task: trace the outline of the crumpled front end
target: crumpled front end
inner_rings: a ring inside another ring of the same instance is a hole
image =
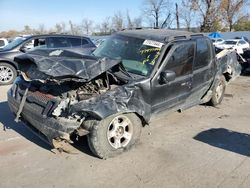
[[[63,117],[59,117],[55,118],[52,114],[53,110],[57,107],[60,102],[58,98],[52,95],[43,93],[39,91],[32,91],[32,88],[30,88],[27,94],[25,103],[21,112],[20,117],[26,124],[31,125],[32,129],[39,133],[42,133],[42,137],[46,139],[50,144],[54,138],[60,138],[68,140],[71,133],[75,130],[80,127],[80,123],[75,119],[71,119]],[[17,79],[10,90],[8,92],[8,103],[11,110],[15,115],[17,115],[23,96],[24,98],[25,90],[29,87],[29,83],[21,79]]]
[[[99,59],[89,57],[81,61],[80,68],[76,62],[69,57],[52,58],[45,56],[41,62],[36,54],[27,55],[17,58],[22,67],[22,76],[18,77],[8,93],[8,101],[10,109],[16,116],[16,120],[20,119],[44,136],[48,142],[57,148],[62,146],[57,142],[64,141],[72,144],[71,135],[83,136],[91,132],[92,126],[102,120],[112,115],[122,113],[135,113],[147,123],[151,115],[151,107],[147,101],[143,98],[143,91],[148,89],[151,86],[141,84],[140,81],[136,82],[126,71],[119,60],[105,59]],[[47,66],[51,60],[53,62],[49,69],[45,69],[43,63],[46,59]]]

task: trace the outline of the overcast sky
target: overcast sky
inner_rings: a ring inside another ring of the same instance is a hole
[[[44,24],[47,29],[54,26],[57,23],[64,21],[67,23],[70,19],[73,23],[79,24],[83,18],[87,18],[92,19],[95,23],[99,23],[107,16],[112,16],[116,12],[120,10],[124,15],[128,9],[131,17],[138,17],[141,13],[141,8],[143,5],[143,0],[0,0],[0,31],[3,31],[12,29],[19,30],[23,30],[24,25],[28,25],[33,28],[37,28],[40,24]]]

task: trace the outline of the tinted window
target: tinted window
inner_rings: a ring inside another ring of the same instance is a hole
[[[69,47],[70,45],[68,43],[66,38],[64,37],[50,37],[49,40],[49,48],[54,48]]]
[[[245,41],[241,41],[238,43],[242,44],[246,44],[246,42]]]
[[[237,41],[225,41],[224,44],[232,45],[236,45]]]
[[[205,66],[209,64],[211,60],[211,52],[210,48],[212,48],[208,44],[207,40],[206,40],[202,38],[195,40],[197,41],[196,48],[196,57],[195,62],[194,69],[197,69]]]
[[[33,46],[33,47],[37,49],[38,48],[47,48],[46,39],[44,38],[39,38],[35,39],[30,42],[29,43],[30,49],[32,49],[32,44]]]
[[[189,74],[192,72],[192,66],[194,55],[194,43],[192,42],[188,42],[180,44],[179,44],[175,50],[173,52],[169,58],[167,63],[165,67],[165,70],[171,70],[175,72],[177,76],[179,76]]]
[[[29,40],[28,41],[24,43],[22,47],[24,47],[26,51],[29,50],[31,50],[39,48],[47,48],[46,41],[46,39],[44,38],[35,38],[37,39]]]
[[[68,38],[69,43],[70,41],[71,46],[74,46],[72,47],[77,46],[81,46],[89,43],[88,42],[86,39],[76,38]]]
[[[0,40],[0,46],[4,46],[5,44],[6,43],[2,40]]]

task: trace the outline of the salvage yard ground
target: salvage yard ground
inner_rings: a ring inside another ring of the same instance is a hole
[[[114,158],[103,160],[94,157],[89,150],[85,139],[81,139],[75,146],[82,151],[78,154],[54,154],[49,146],[34,135],[21,123],[15,123],[13,115],[9,111],[6,99],[6,93],[9,87],[5,86],[0,87],[0,188],[19,187],[88,187],[202,187],[206,188],[213,187],[222,187],[229,188],[241,187],[250,188],[250,77],[240,77],[228,85],[223,103],[216,108],[202,105],[191,108],[181,113],[173,113],[169,115],[161,114],[143,129],[140,144],[128,152]]]

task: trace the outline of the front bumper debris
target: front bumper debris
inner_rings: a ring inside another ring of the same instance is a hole
[[[26,95],[26,99],[20,112],[20,117],[22,121],[23,121],[34,130],[37,132],[42,133],[42,137],[46,139],[52,146],[53,144],[53,139],[60,139],[69,140],[70,134],[74,132],[76,129],[80,127],[80,123],[72,120],[60,117],[61,118],[56,118],[51,115],[52,111],[55,109],[59,102],[58,100],[52,96],[41,93],[37,91],[33,92],[34,91],[28,91]],[[20,81],[13,84],[12,88],[8,92],[8,103],[11,111],[16,115],[17,115],[19,108],[20,110],[20,105],[24,95],[25,95],[25,91],[28,86],[24,81]]]

